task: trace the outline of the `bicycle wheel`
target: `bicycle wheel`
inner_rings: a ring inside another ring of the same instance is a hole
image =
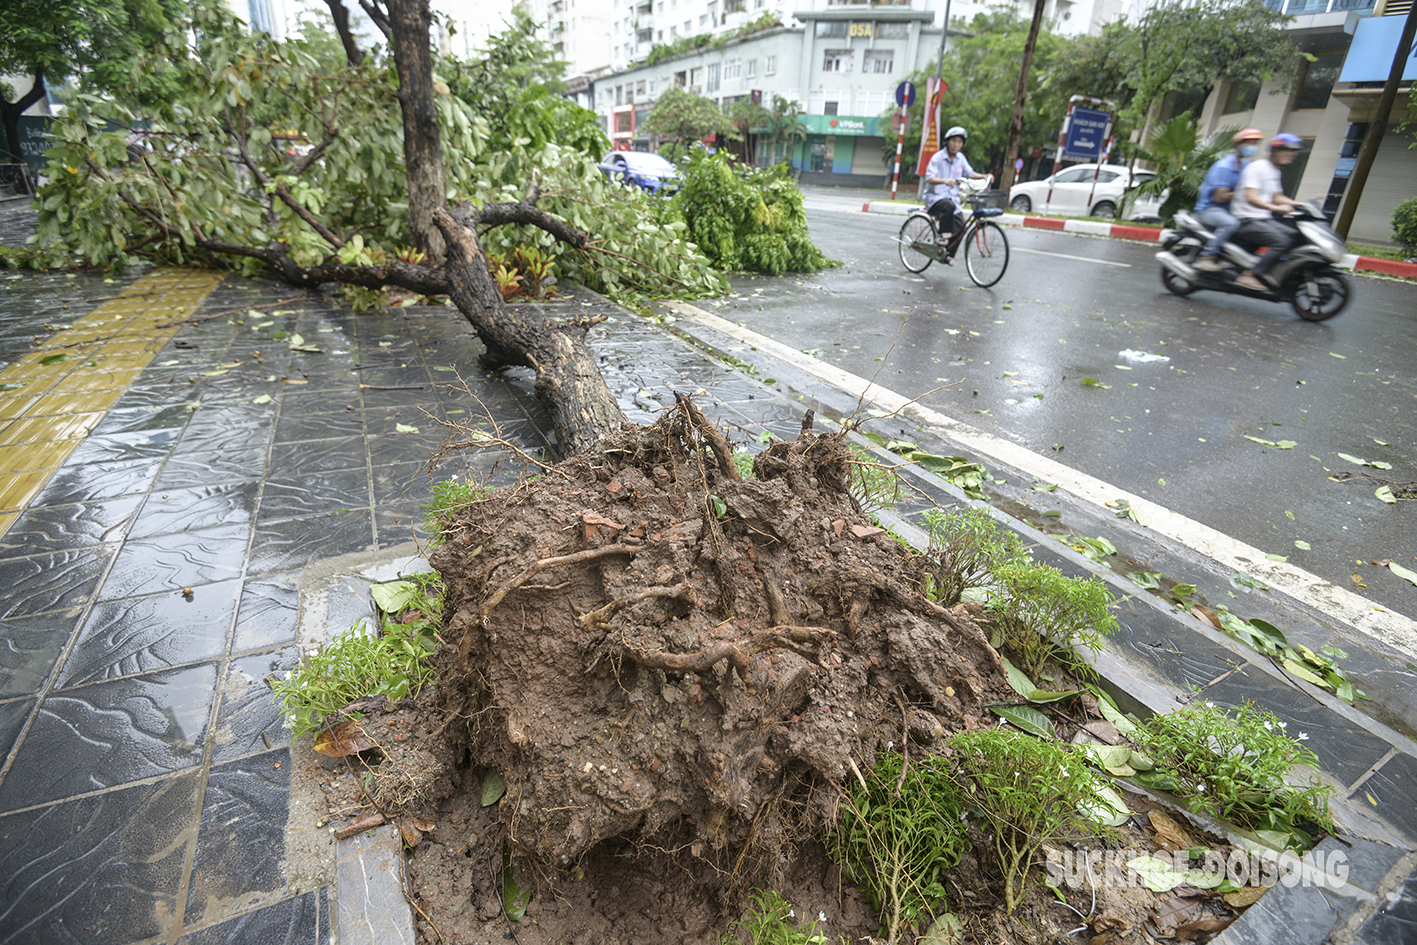
[[[901,227],[898,239],[899,254],[903,265],[910,271],[916,273],[924,271],[933,262],[933,257],[920,251],[917,244],[922,243],[933,246],[937,238],[937,232],[932,219],[926,214],[914,213],[909,216]]]
[[[971,279],[980,287],[990,287],[1001,279],[1008,265],[1009,249],[1006,236],[1002,228],[991,221],[977,222],[976,227],[968,234],[963,248],[967,271]]]

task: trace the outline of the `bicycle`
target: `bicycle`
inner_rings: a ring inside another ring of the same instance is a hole
[[[997,283],[1005,273],[1009,258],[1008,242],[1002,227],[990,218],[1004,214],[1003,206],[1008,196],[1002,190],[984,193],[968,193],[965,198],[972,211],[964,225],[954,233],[947,244],[941,244],[939,229],[934,218],[922,210],[913,211],[902,225],[898,239],[900,257],[905,268],[914,273],[923,272],[933,260],[949,263],[949,256],[962,246],[967,273],[978,287],[987,288]],[[961,189],[967,189],[972,182],[962,182]]]

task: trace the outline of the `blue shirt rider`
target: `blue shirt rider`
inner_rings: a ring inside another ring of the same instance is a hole
[[[1230,204],[1245,163],[1257,154],[1263,135],[1257,128],[1246,128],[1236,133],[1231,140],[1235,152],[1216,162],[1208,171],[1200,189],[1195,209],[1198,219],[1213,232],[1213,236],[1202,249],[1196,262],[1196,268],[1208,272],[1221,272],[1224,268],[1217,258],[1222,247],[1238,230],[1240,222],[1230,211]]]
[[[938,222],[942,242],[947,242],[949,235],[965,224],[959,193],[959,182],[964,179],[991,179],[991,175],[975,172],[961,151],[967,138],[967,131],[961,126],[953,126],[945,134],[945,147],[934,154],[927,165],[925,200],[927,211]],[[952,258],[955,250],[952,246],[947,256]]]

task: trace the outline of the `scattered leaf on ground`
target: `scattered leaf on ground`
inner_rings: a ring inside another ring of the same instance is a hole
[[[1055,729],[1051,720],[1039,710],[1028,706],[1005,706],[997,705],[989,707],[992,712],[1022,730],[1041,738],[1052,739],[1056,737]]]
[[[1348,454],[1343,453],[1336,454],[1342,459],[1351,463],[1358,465],[1387,470],[1393,468],[1390,463],[1378,461],[1371,461]]]
[[[314,750],[327,756],[337,758],[359,753],[374,747],[374,743],[366,735],[359,719],[346,719],[318,733],[313,744]]]
[[[1393,562],[1389,562],[1388,567],[1391,572],[1417,586],[1417,573]]]
[[[396,432],[402,434],[415,434],[420,432],[419,428],[416,426],[400,423],[396,424]]]
[[[1311,546],[1308,542],[1301,540],[1296,540],[1294,543],[1296,548],[1300,550],[1311,550]]]

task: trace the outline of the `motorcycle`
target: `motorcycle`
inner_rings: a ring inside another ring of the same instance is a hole
[[[1224,268],[1219,273],[1196,269],[1195,262],[1212,234],[1193,214],[1182,210],[1175,215],[1174,228],[1162,232],[1163,249],[1155,255],[1161,266],[1161,280],[1168,290],[1181,297],[1201,289],[1213,290],[1276,302],[1288,302],[1302,319],[1319,322],[1339,314],[1349,302],[1353,291],[1347,275],[1334,266],[1346,253],[1345,244],[1330,230],[1319,208],[1313,202],[1297,205],[1280,220],[1297,228],[1303,239],[1267,274],[1275,287],[1261,291],[1235,284],[1236,277],[1258,264],[1259,256],[1229,241],[1216,258]]]

